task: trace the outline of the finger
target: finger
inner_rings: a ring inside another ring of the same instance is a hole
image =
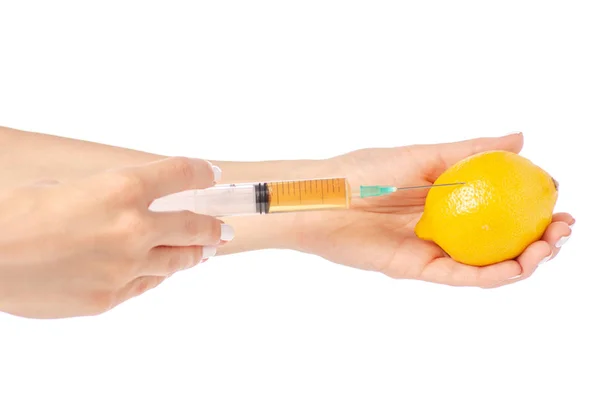
[[[441,144],[423,145],[422,148],[425,155],[424,157],[428,159],[426,163],[431,169],[431,178],[434,180],[444,171],[459,161],[472,155],[491,150],[504,150],[519,153],[523,146],[523,135],[520,133],[514,133],[500,137],[485,137]],[[435,166],[430,165],[435,163]]]
[[[223,241],[229,241],[233,238],[234,232],[231,226],[214,217],[195,213],[191,211],[180,211],[176,212],[158,212],[150,214],[154,221],[155,229],[159,231],[158,235],[155,241],[156,245],[180,246],[203,245],[216,245]]]
[[[503,281],[487,286],[482,286],[485,288],[495,288],[519,282],[529,278],[538,268],[540,266],[551,258],[552,252],[552,247],[546,241],[540,240],[530,245],[517,259],[518,262],[522,269],[520,274],[516,274]]]
[[[575,223],[575,219],[568,213],[558,213],[553,216],[553,221],[546,230],[540,241],[535,242],[527,248],[514,260],[510,260],[483,267],[471,266],[459,263],[448,257],[437,252],[433,258],[419,273],[418,278],[437,283],[458,286],[477,286],[485,288],[491,288],[509,284],[529,278],[541,264],[556,256],[571,234],[571,226]]]
[[[118,291],[115,301],[115,306],[140,295],[146,292],[159,286],[167,277],[161,276],[142,276],[133,280]]]
[[[528,247],[517,259],[522,269],[521,273],[510,277],[506,280],[494,284],[488,287],[497,287],[510,284],[527,279],[544,263],[552,259],[558,255],[560,248],[570,236],[571,230],[568,222],[574,223],[574,219],[568,214],[563,213],[554,215],[554,219],[565,219],[566,221],[559,221],[553,222],[549,225],[541,239]]]
[[[509,260],[486,266],[472,266],[459,263],[450,258],[442,257],[436,259],[429,263],[423,271],[423,277],[432,282],[441,283],[456,286],[475,286],[485,288],[491,288],[526,279],[530,277],[540,264],[548,260],[553,248],[545,241],[537,241],[529,246],[521,255],[514,260]]]
[[[485,266],[473,266],[460,263],[448,257],[439,257],[428,264],[423,270],[421,278],[426,281],[454,286],[475,286],[479,287],[490,286],[500,283],[510,278],[520,274],[522,270],[518,262],[514,260],[504,261],[496,264]]]
[[[552,254],[551,259],[557,256],[560,251],[561,247],[566,243],[571,236],[572,231],[568,223],[563,221],[557,221],[551,223],[546,230],[543,236],[542,235],[542,240],[546,241],[552,248]]]
[[[149,201],[174,193],[194,189],[203,189],[213,186],[220,177],[221,171],[218,167],[214,166],[209,162],[205,160],[180,157],[171,157],[166,159],[160,160],[143,165],[132,167],[124,171],[140,184],[143,191]]]
[[[514,133],[500,137],[485,137],[453,142],[445,143],[437,146],[440,154],[448,165],[454,164],[462,159],[475,154],[491,150],[504,150],[516,153],[520,152],[523,146],[523,137],[522,133]]]
[[[170,276],[180,271],[190,268],[215,255],[217,250],[216,246],[197,246],[181,247],[164,246],[153,248],[149,253],[147,260],[139,271],[139,276],[146,276],[150,275],[159,276]]]
[[[552,222],[559,222],[559,221],[567,223],[570,226],[574,225],[575,221],[574,217],[570,214],[569,213],[561,212],[562,213],[557,213],[553,215]]]

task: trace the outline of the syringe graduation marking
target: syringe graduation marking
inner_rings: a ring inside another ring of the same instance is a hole
[[[329,178],[328,178],[301,181],[281,181],[267,184],[270,195],[269,203],[271,203],[269,213],[316,209],[321,208],[338,208],[347,206],[345,180]]]
[[[320,182],[321,186],[321,191],[320,189],[321,195],[321,201],[322,205],[324,202],[324,193],[323,182],[322,179]]]
[[[280,204],[279,199],[280,194],[279,193],[279,184],[280,186],[279,182],[276,186],[277,190],[277,202],[278,206]]]

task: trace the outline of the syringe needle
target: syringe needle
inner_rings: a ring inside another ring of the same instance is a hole
[[[460,185],[465,184],[465,182],[458,182],[454,183],[439,184],[425,185],[415,186],[401,187],[397,187],[394,189],[399,190],[408,190],[426,188],[449,186]]]
[[[401,190],[426,189],[436,187],[451,186],[464,184],[466,182],[458,182],[454,183],[438,184],[426,185],[422,185],[399,187],[390,186],[370,185],[361,185],[359,191],[354,192],[353,196],[357,198],[375,197],[387,195],[395,192]]]

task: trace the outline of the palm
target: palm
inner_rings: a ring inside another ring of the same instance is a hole
[[[414,226],[422,214],[427,190],[422,188],[417,190],[400,191],[388,196],[368,199],[354,199],[351,210],[343,213],[334,212],[302,215],[311,218],[309,223],[329,226],[319,228],[317,234],[312,233],[309,241],[305,241],[312,251],[330,260],[363,269],[381,271],[393,277],[404,278],[416,278],[420,276],[424,267],[436,257],[443,256],[444,252],[436,245],[417,238],[414,233]],[[337,163],[336,168],[341,170],[352,186],[375,184],[399,186],[429,185],[431,181],[405,147],[398,149],[372,149],[355,152],[333,159]],[[326,218],[316,223],[314,217]],[[335,249],[340,246],[348,246],[353,248]]]
[[[380,271],[394,278],[411,278],[456,285],[490,285],[520,273],[533,272],[534,267],[549,249],[546,241],[536,242],[520,261],[508,261],[492,266],[481,268],[462,265],[449,258],[436,244],[419,239],[413,231],[422,214],[428,189],[417,189],[397,192],[388,196],[354,201],[351,211],[308,214],[302,215],[309,225],[321,225],[313,228],[302,239],[305,249],[334,262],[368,270]],[[347,176],[351,186],[376,184],[400,186],[430,185],[452,163],[472,152],[481,151],[474,143],[467,150],[451,160],[444,150],[449,150],[448,145],[419,146],[390,149],[367,149],[340,156],[331,160],[340,174]],[[546,239],[558,239],[572,221],[569,214],[558,214],[554,221],[561,221],[549,228]],[[506,149],[518,151],[521,145],[508,141]]]

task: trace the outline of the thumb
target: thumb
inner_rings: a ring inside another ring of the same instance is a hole
[[[520,131],[519,133],[514,133],[500,137],[484,137],[454,142],[445,143],[434,145],[429,145],[428,152],[441,163],[432,177],[436,178],[446,169],[463,159],[472,155],[483,152],[493,150],[504,150],[516,153],[520,152],[523,146],[523,135]]]

